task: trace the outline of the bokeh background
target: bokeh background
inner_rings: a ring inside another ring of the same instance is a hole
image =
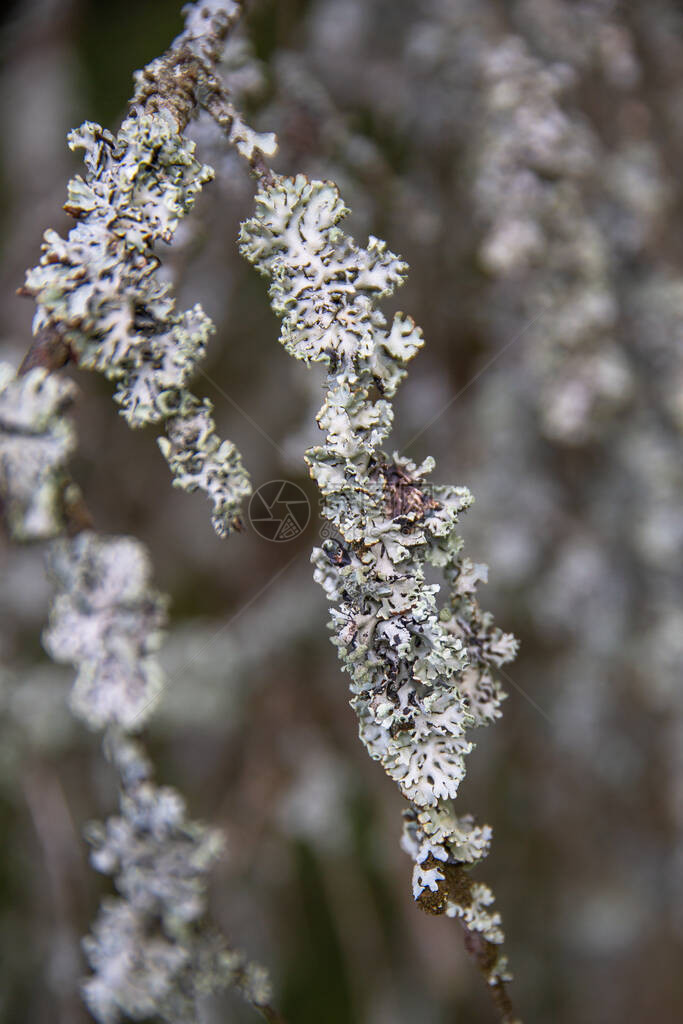
[[[248,21],[250,48],[232,46],[226,74],[257,126],[280,135],[279,170],[335,179],[353,212],[347,221],[355,236],[379,235],[413,268],[397,303],[423,326],[427,342],[398,398],[394,445],[415,458],[437,457],[436,481],[466,483],[478,499],[462,523],[470,556],[491,566],[482,601],[522,643],[510,673],[504,719],[479,736],[459,805],[495,827],[492,853],[478,874],[493,887],[505,922],[517,1004],[526,1023],[611,1024],[683,1020],[683,194],[683,12],[672,0],[253,0]],[[223,543],[213,534],[203,499],[173,491],[152,431],[132,434],[117,415],[105,382],[77,371],[80,451],[72,469],[101,530],[143,538],[154,555],[157,585],[172,596],[171,628],[163,654],[169,684],[148,735],[160,779],[183,790],[192,812],[224,830],[228,852],[214,876],[211,911],[231,940],[271,968],[289,1024],[483,1024],[496,1018],[454,921],[425,917],[410,899],[410,860],[399,850],[401,796],[359,743],[343,677],[326,633],[327,610],[307,560],[321,529],[301,453],[315,438],[321,379],[281,351],[263,283],[236,253],[238,223],[250,212],[253,182],[207,124],[195,128],[201,155],[218,170],[167,258],[183,303],[201,302],[218,325],[200,385],[214,402],[220,431],[239,446],[256,485],[282,477],[307,490],[314,513],[305,534],[285,544],[269,543],[250,530]],[[49,594],[39,548],[12,549],[0,535],[0,656],[0,1023],[85,1024],[76,986],[85,969],[79,943],[108,884],[88,867],[81,826],[115,807],[115,783],[96,742],[67,712],[69,673],[50,664],[39,645]],[[18,364],[30,338],[31,304],[14,295],[48,225],[66,231],[65,184],[78,165],[64,143],[65,132],[86,118],[115,126],[131,90],[131,72],[162,52],[183,24],[176,0],[19,0],[6,11],[0,32],[0,282],[3,306],[0,356]],[[254,1015],[230,994],[206,1009],[206,1023],[254,1020]]]

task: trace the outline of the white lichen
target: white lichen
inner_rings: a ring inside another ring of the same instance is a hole
[[[72,710],[91,727],[99,729],[112,724],[128,729],[141,727],[153,709],[163,684],[163,677],[156,659],[166,602],[150,588],[151,565],[145,548],[133,539],[122,537],[106,538],[84,531],[71,541],[57,542],[52,549],[50,571],[56,585],[49,625],[44,637],[45,648],[55,661],[73,663],[78,671],[71,698]]]
[[[202,186],[213,177],[213,169],[195,159],[195,144],[183,134],[184,125],[172,100],[157,99],[151,110],[144,107],[145,85],[157,75],[168,74],[168,56],[148,66],[140,75],[131,111],[115,134],[90,121],[68,135],[70,148],[84,150],[85,173],[69,182],[66,210],[77,222],[65,239],[52,229],[45,233],[40,264],[27,273],[24,291],[38,303],[33,331],[58,337],[82,368],[98,371],[115,384],[115,400],[132,428],[165,423],[168,437],[159,439],[178,487],[204,490],[212,502],[216,532],[226,534],[239,524],[242,501],[250,492],[249,480],[235,446],[224,447],[216,435],[209,402],[201,403],[188,389],[205,354],[213,324],[200,305],[178,312],[170,286],[160,272],[159,245],[171,242],[180,220],[190,211]],[[230,120],[229,136],[248,159],[258,146],[272,153],[273,141],[256,135],[236,116]],[[194,36],[194,20],[205,21],[200,4],[189,11],[189,38]]]
[[[46,370],[36,367],[18,378],[9,364],[0,364],[0,491],[3,501],[5,518],[12,538],[17,541],[34,541],[50,539],[60,533],[64,527],[61,496],[66,483],[65,466],[75,447],[75,437],[72,425],[62,414],[75,398],[76,387],[71,381],[48,374]]]
[[[223,848],[220,834],[187,818],[184,802],[176,790],[154,784],[149,762],[138,745],[117,736],[112,743],[112,756],[122,781],[121,812],[103,824],[91,823],[88,832],[93,867],[113,878],[121,898],[105,900],[84,947],[94,973],[83,985],[84,1000],[99,1024],[112,1024],[123,1017],[140,1020],[153,1016],[171,1024],[197,1021],[197,1000],[228,984],[237,984],[252,1003],[258,1005],[269,1000],[269,985],[263,968],[248,963],[242,954],[230,950],[205,921],[208,872]]]
[[[467,730],[497,718],[503,694],[493,672],[516,654],[515,639],[493,627],[491,616],[480,611],[475,595],[476,585],[486,578],[486,568],[462,557],[457,518],[473,501],[466,488],[432,485],[425,479],[435,465],[430,458],[421,467],[395,453],[391,458],[380,448],[392,428],[393,411],[390,401],[406,372],[405,366],[423,344],[421,333],[410,318],[398,312],[389,326],[375,303],[402,283],[408,267],[375,237],[362,249],[337,226],[347,211],[333,183],[310,180],[301,176],[267,182],[256,197],[256,215],[242,226],[242,252],[270,281],[271,306],[283,320],[281,341],[291,354],[306,363],[321,362],[327,366],[327,391],[317,422],[326,435],[324,444],[307,451],[307,462],[323,496],[323,514],[334,536],[312,554],[316,578],[333,604],[331,626],[343,667],[350,677],[351,703],[359,718],[361,737],[372,757],[380,762],[412,806],[407,847],[416,860],[414,895],[437,891],[446,877],[435,861],[472,864],[486,855],[491,831],[454,816],[452,803],[465,772],[465,757],[473,747]],[[476,898],[458,907],[466,926],[495,944],[503,941],[497,918],[484,914],[484,889]],[[426,583],[426,565],[441,569],[449,592],[445,602],[439,602],[440,586]],[[452,893],[447,906],[458,913],[457,896]]]
[[[615,338],[618,308],[610,245],[585,196],[593,176],[602,174],[605,157],[587,122],[573,110],[569,99],[575,76],[569,65],[543,62],[532,55],[523,39],[510,35],[501,42],[483,47],[479,57],[481,80],[480,126],[476,137],[473,195],[483,232],[479,248],[480,265],[494,278],[522,282],[529,373],[534,375],[542,429],[551,441],[568,446],[583,444],[595,437],[603,422],[613,418],[628,405],[633,393],[633,374]]]

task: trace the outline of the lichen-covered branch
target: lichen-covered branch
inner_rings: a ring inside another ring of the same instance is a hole
[[[165,600],[150,588],[151,564],[145,548],[132,538],[101,538],[93,532],[82,532],[74,540],[56,543],[52,546],[49,569],[56,586],[49,626],[44,637],[45,648],[55,661],[73,663],[79,669],[71,697],[72,710],[92,728],[118,727],[127,730],[141,728],[158,699],[163,681],[155,654],[161,639],[160,631],[165,622]]]
[[[267,1017],[271,993],[266,971],[227,947],[223,937],[206,922],[207,873],[223,849],[220,833],[187,819],[184,802],[175,789],[155,785],[150,764],[139,746],[114,731],[109,738],[110,755],[122,780],[120,815],[90,826],[88,831],[93,867],[114,878],[119,897],[105,901],[84,947],[94,974],[83,984],[84,999],[96,1020],[106,1022],[127,1018],[138,1021],[153,1017],[178,1024],[198,1020],[198,1000],[230,984],[236,984],[251,1003]]]
[[[212,523],[220,536],[240,527],[241,505],[250,492],[249,479],[235,446],[217,437],[210,401],[196,398],[188,388],[204,355],[214,326],[200,305],[178,312],[170,285],[162,278],[159,245],[171,243],[179,222],[191,209],[202,186],[213,177],[212,169],[196,160],[194,143],[184,136],[184,128],[201,104],[215,107],[217,95],[221,97],[221,122],[231,141],[249,160],[262,148],[273,154],[273,138],[255,134],[232,108],[213,72],[221,42],[240,14],[241,4],[228,0],[224,3],[192,4],[187,7],[186,28],[166,54],[139,73],[130,111],[116,135],[91,121],[69,135],[69,147],[84,151],[85,174],[70,181],[65,209],[77,222],[65,239],[52,230],[45,232],[41,264],[28,272],[23,293],[34,297],[38,308],[33,322],[38,341],[27,362],[51,366],[70,357],[84,368],[98,371],[115,384],[115,399],[132,428],[163,423],[166,434],[158,442],[174,476],[174,484],[188,491],[203,490],[212,504]]]
[[[528,370],[535,380],[542,430],[554,442],[575,447],[598,435],[602,424],[617,416],[627,406],[634,388],[630,368],[615,339],[617,304],[610,246],[584,196],[591,175],[604,173],[605,155],[600,153],[598,140],[580,117],[562,108],[563,95],[572,86],[572,74],[566,65],[548,66],[533,58],[520,38],[510,37],[500,44],[485,47],[480,57],[482,82],[481,123],[475,157],[474,202],[485,233],[478,254],[483,267],[495,278],[503,280],[536,270],[520,291],[525,317],[530,320],[528,344],[533,354]]]
[[[121,815],[89,828],[93,866],[113,877],[120,897],[105,901],[84,947],[93,972],[83,985],[84,998],[95,1019],[104,1024],[126,1018],[139,1021],[153,1015],[172,1024],[197,1020],[199,999],[215,989],[235,984],[267,1020],[279,1019],[270,1005],[270,988],[265,971],[229,947],[205,920],[208,872],[222,848],[219,834],[187,818],[183,800],[173,788],[156,786],[149,763],[140,746],[125,735],[141,727],[153,709],[164,685],[156,654],[165,622],[165,599],[151,588],[151,562],[143,545],[128,537],[104,537],[84,528],[68,539],[63,491],[73,488],[66,475],[66,463],[76,444],[73,428],[61,415],[74,396],[74,384],[37,366],[18,377],[4,364],[0,368],[0,493],[12,537],[21,541],[51,539],[49,560],[55,591],[44,644],[54,661],[73,664],[78,671],[71,695],[71,708],[90,728],[106,730],[106,747],[121,782]]]
[[[334,184],[298,176],[265,182],[256,198],[256,215],[242,226],[242,253],[269,279],[272,307],[283,322],[281,340],[289,353],[307,363],[321,362],[327,366],[327,393],[317,419],[326,441],[307,452],[307,463],[323,497],[323,514],[337,534],[313,552],[315,575],[333,605],[331,626],[343,667],[350,677],[351,703],[359,717],[360,735],[371,756],[380,762],[408,801],[403,846],[414,857],[413,894],[426,911],[457,917],[488,955],[476,958],[493,990],[501,995],[510,976],[500,950],[503,939],[499,915],[489,910],[494,897],[485,885],[471,882],[465,871],[486,856],[492,831],[457,813],[453,802],[465,772],[465,756],[472,750],[471,729],[497,719],[503,695],[494,669],[515,657],[515,638],[495,628],[490,615],[481,611],[475,595],[488,570],[464,557],[456,520],[473,500],[466,488],[430,484],[431,458],[419,466],[395,453],[390,457],[381,449],[393,423],[391,399],[406,373],[406,365],[424,343],[412,319],[399,312],[388,325],[376,303],[404,281],[407,266],[375,237],[362,249],[338,226],[347,211]],[[447,589],[443,600],[439,586],[426,582],[426,567],[441,569]]]

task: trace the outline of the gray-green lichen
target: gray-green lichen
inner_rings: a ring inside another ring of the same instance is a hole
[[[84,150],[85,174],[69,182],[66,210],[78,221],[65,239],[52,230],[45,232],[41,263],[27,273],[25,291],[37,300],[34,332],[56,333],[82,367],[102,373],[115,384],[115,399],[131,427],[167,422],[168,439],[161,439],[163,452],[181,488],[206,490],[214,507],[213,524],[219,534],[226,534],[238,523],[242,502],[250,493],[249,480],[235,447],[224,448],[216,436],[209,403],[200,404],[187,388],[205,354],[213,324],[199,305],[179,312],[169,284],[162,279],[158,246],[171,242],[180,219],[190,211],[201,188],[214,175],[211,168],[196,161],[194,143],[184,137],[172,109],[161,108],[150,114],[135,105],[116,135],[89,121],[68,136],[71,148]],[[195,437],[202,440],[201,448],[191,447]],[[198,414],[203,419],[201,430],[196,430]]]
[[[499,44],[484,46],[479,56],[482,83],[481,114],[474,164],[474,201],[484,233],[479,250],[480,263],[493,277],[504,280],[530,275],[530,282],[520,289],[527,323],[524,330],[531,353],[529,369],[535,380],[541,426],[550,440],[565,445],[581,445],[598,435],[602,424],[616,417],[629,403],[634,391],[633,375],[616,339],[618,303],[614,283],[613,252],[586,195],[592,175],[636,175],[642,154],[623,154],[621,169],[607,165],[598,140],[586,122],[564,102],[574,83],[574,73],[567,64],[547,64],[533,56],[521,38],[510,36]],[[661,210],[665,196],[652,196],[652,219]]]
[[[156,659],[161,629],[165,620],[165,601],[150,588],[151,565],[146,549],[134,539],[125,537],[103,537],[91,532],[83,532],[71,541],[55,542],[51,553],[50,569],[56,588],[44,641],[47,651],[56,662],[72,662],[78,671],[71,698],[72,710],[94,729],[112,725],[129,729],[141,727],[154,707],[163,683],[163,677]]]
[[[224,536],[239,523],[239,509],[243,500],[251,493],[250,481],[243,469],[239,452],[231,441],[220,439],[216,433],[211,403],[207,398],[200,402],[191,395],[186,395],[178,412],[167,420],[167,436],[159,438],[159,446],[174,475],[174,485],[189,492],[201,489],[213,505],[212,522],[218,536]]]
[[[116,383],[115,397],[130,425],[141,426],[165,419],[178,402],[204,353],[212,325],[199,306],[179,314],[167,283],[161,280],[155,244],[171,241],[179,221],[191,208],[204,183],[212,178],[212,170],[196,161],[193,144],[179,135],[174,118],[162,114],[127,117],[116,136],[90,121],[68,135],[70,148],[84,150],[85,178],[78,176],[69,182],[66,209],[78,221],[65,240],[51,229],[45,233],[41,263],[27,273],[26,286],[39,304],[34,323],[35,331],[58,328],[83,368],[99,371]]]
[[[15,541],[34,541],[50,539],[60,533],[64,526],[61,510],[61,496],[66,483],[65,466],[75,447],[74,431],[69,421],[62,414],[75,398],[75,386],[67,379],[57,377],[38,367],[19,377],[8,364],[0,364],[0,495],[8,528]]]
[[[424,865],[428,855],[445,864],[471,864],[485,856],[491,831],[455,814],[452,803],[465,772],[465,757],[471,750],[470,729],[498,718],[503,694],[493,670],[515,657],[516,641],[493,626],[491,616],[481,611],[475,596],[477,584],[486,579],[486,568],[464,558],[456,520],[473,500],[466,488],[430,484],[426,478],[435,465],[431,458],[419,466],[395,453],[391,458],[380,448],[392,428],[393,411],[390,401],[406,372],[405,366],[423,344],[421,333],[410,318],[398,312],[389,325],[375,304],[404,281],[407,266],[375,237],[362,249],[337,226],[347,211],[333,183],[279,176],[256,195],[256,215],[242,226],[242,252],[270,281],[271,303],[283,321],[281,339],[288,352],[307,363],[318,360],[328,367],[326,400],[317,417],[326,442],[307,451],[308,466],[323,496],[323,514],[338,535],[313,552],[315,575],[333,604],[331,625],[341,661],[350,678],[351,702],[359,718],[361,737],[372,757],[380,761],[410,804],[404,844],[415,859],[414,896],[420,900],[446,876]],[[494,899],[485,885],[459,898],[454,890],[444,897],[441,911],[460,918],[493,945],[503,941],[499,918],[486,909]],[[428,564],[443,571],[447,597],[440,601],[440,586],[425,582]],[[502,981],[506,976],[504,958],[498,958],[492,974]]]
[[[114,1024],[123,1018],[141,1020],[154,1017],[170,1024],[197,1022],[199,998],[227,985],[235,985],[256,1008],[268,1003],[270,991],[266,971],[227,946],[221,936],[205,921],[208,873],[223,848],[219,833],[187,818],[184,800],[173,788],[156,785],[143,749],[125,735],[143,725],[158,702],[164,679],[157,657],[165,615],[165,600],[150,587],[151,563],[145,547],[129,537],[102,537],[88,530],[69,540],[53,541],[49,566],[56,588],[44,644],[54,661],[74,663],[78,670],[71,697],[72,710],[92,728],[105,730],[105,746],[121,781],[120,813],[88,828],[94,868],[113,877],[119,897],[104,900],[84,948],[93,973],[82,984],[85,1001],[98,1024]]]
[[[242,954],[228,949],[222,939],[205,922],[208,872],[223,848],[220,834],[187,818],[184,802],[176,790],[154,784],[150,764],[138,745],[117,735],[113,740],[111,753],[122,782],[120,814],[109,818],[105,824],[91,824],[88,833],[94,868],[113,877],[120,898],[106,900],[83,946],[94,973],[83,985],[84,999],[99,1024],[113,1024],[124,1017],[138,1021],[153,1017],[172,1024],[190,1024],[198,1019],[197,1000],[228,984],[237,984],[255,1006],[267,1004],[271,991],[263,968],[247,962]]]

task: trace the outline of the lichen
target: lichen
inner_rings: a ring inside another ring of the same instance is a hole
[[[532,55],[523,40],[511,35],[498,44],[485,46],[479,56],[481,79],[480,125],[475,153],[473,197],[484,232],[478,249],[481,266],[499,280],[529,278],[522,292],[527,323],[525,329],[529,372],[534,378],[541,426],[548,439],[562,445],[579,446],[594,438],[604,422],[615,418],[628,406],[634,391],[632,372],[615,338],[618,306],[613,280],[612,257],[607,239],[584,194],[592,175],[605,174],[599,142],[585,121],[573,111],[569,98],[575,77],[569,65],[545,63]]]
[[[111,744],[111,753],[122,781],[120,816],[111,816],[105,824],[92,823],[88,829],[92,865],[100,872],[112,876],[121,898],[105,900],[84,947],[94,974],[84,982],[83,997],[99,1024],[113,1024],[124,1016],[137,1021],[153,1016],[171,1024],[197,1021],[197,1000],[228,984],[237,984],[255,1006],[268,1002],[271,991],[263,967],[248,963],[242,953],[231,950],[205,920],[208,872],[223,849],[219,833],[187,818],[183,799],[174,789],[155,785],[149,762],[138,744],[117,736]]]
[[[45,233],[40,264],[27,273],[24,293],[34,296],[37,306],[33,332],[57,336],[81,367],[99,372],[115,384],[114,397],[131,428],[165,423],[168,437],[159,440],[178,487],[204,490],[214,506],[213,523],[220,536],[230,532],[240,521],[241,502],[250,494],[249,479],[236,448],[217,439],[210,403],[201,403],[188,388],[204,355],[214,325],[199,304],[179,312],[169,284],[163,278],[158,246],[171,243],[179,222],[191,209],[204,184],[213,177],[212,169],[196,160],[194,143],[185,137],[170,95],[157,96],[150,113],[143,103],[143,85],[140,81],[131,111],[115,135],[90,121],[68,135],[70,148],[84,150],[85,174],[70,180],[66,210],[77,222],[65,239],[52,229]],[[259,143],[269,148],[267,140],[249,133],[247,126],[233,118],[230,137],[248,157]],[[158,82],[152,65],[145,71],[152,82]],[[188,465],[197,463],[202,469],[188,472]],[[202,420],[201,429],[195,429],[198,415]]]
[[[78,671],[71,698],[72,711],[97,730],[112,724],[128,729],[141,727],[153,709],[163,684],[163,677],[155,656],[160,640],[160,631],[165,619],[163,599],[150,588],[151,565],[145,548],[130,537],[102,537],[90,532],[82,532],[74,540],[55,543],[51,552],[50,571],[56,585],[48,627],[44,637],[45,648],[55,661],[73,663]]]
[[[65,467],[75,447],[75,435],[69,420],[62,415],[75,397],[76,389],[72,381],[49,374],[39,366],[18,377],[9,364],[0,364],[0,494],[3,500],[5,518],[12,538],[16,541],[35,541],[51,539],[64,529],[61,497],[66,482]]]
[[[101,536],[64,512],[75,491],[64,470],[75,443],[71,425],[58,417],[75,394],[73,384],[48,372],[69,359],[114,381],[122,414],[132,427],[164,423],[168,435],[159,441],[180,488],[204,491],[212,502],[214,527],[221,536],[240,526],[240,505],[251,489],[237,449],[217,437],[210,402],[197,399],[188,389],[214,327],[199,305],[180,313],[160,271],[159,246],[169,242],[212,170],[195,159],[194,146],[183,134],[188,114],[198,105],[197,92],[210,81],[217,48],[240,8],[229,1],[188,6],[186,30],[163,58],[140,73],[131,111],[116,135],[89,121],[68,137],[71,149],[84,149],[85,174],[69,182],[67,212],[77,221],[65,240],[52,230],[45,233],[41,265],[28,272],[24,292],[34,296],[38,307],[34,322],[37,339],[17,378],[9,367],[0,366],[0,494],[16,539],[52,539],[48,557],[54,592],[44,646],[53,659],[77,667],[70,707],[89,727],[105,731],[105,747],[121,781],[120,813],[88,828],[94,867],[113,878],[119,897],[105,899],[84,946],[92,972],[83,985],[84,1001],[99,1024],[154,1018],[172,1024],[198,1022],[201,998],[231,983],[271,1020],[269,980],[264,969],[229,947],[205,918],[208,872],[223,847],[218,833],[188,818],[182,798],[174,789],[156,785],[144,750],[126,736],[146,723],[165,684],[157,658],[167,601],[151,587],[151,562],[144,546],[131,538]],[[251,134],[242,120],[235,117],[232,138],[246,157],[266,138]]]
[[[473,749],[468,730],[496,719],[504,696],[494,669],[515,657],[516,641],[493,626],[491,615],[481,612],[475,595],[477,584],[486,579],[486,568],[463,557],[457,518],[473,501],[466,488],[430,484],[433,459],[418,466],[395,452],[391,458],[381,449],[394,420],[391,400],[406,372],[406,365],[423,344],[421,332],[409,317],[397,312],[389,326],[376,303],[405,281],[406,264],[372,236],[364,249],[337,226],[347,212],[334,183],[308,180],[301,175],[264,184],[256,198],[256,215],[242,225],[241,248],[247,259],[269,278],[272,308],[282,320],[281,341],[289,353],[306,363],[321,362],[327,366],[326,399],[317,417],[326,442],[307,451],[307,463],[322,493],[322,512],[335,535],[312,553],[316,577],[332,604],[331,630],[344,669],[350,676],[351,703],[358,716],[361,737],[373,759],[380,761],[411,805],[407,847],[415,859],[414,896],[437,892],[445,876],[440,864],[474,863],[487,853],[491,830],[454,815],[452,801],[465,774],[465,756]],[[435,896],[440,911],[461,916],[467,928],[498,944],[504,939],[496,918],[484,911],[488,898],[482,889],[477,899],[458,904],[457,895]],[[447,589],[446,601],[439,601],[440,586],[426,582],[427,565],[441,570]]]

